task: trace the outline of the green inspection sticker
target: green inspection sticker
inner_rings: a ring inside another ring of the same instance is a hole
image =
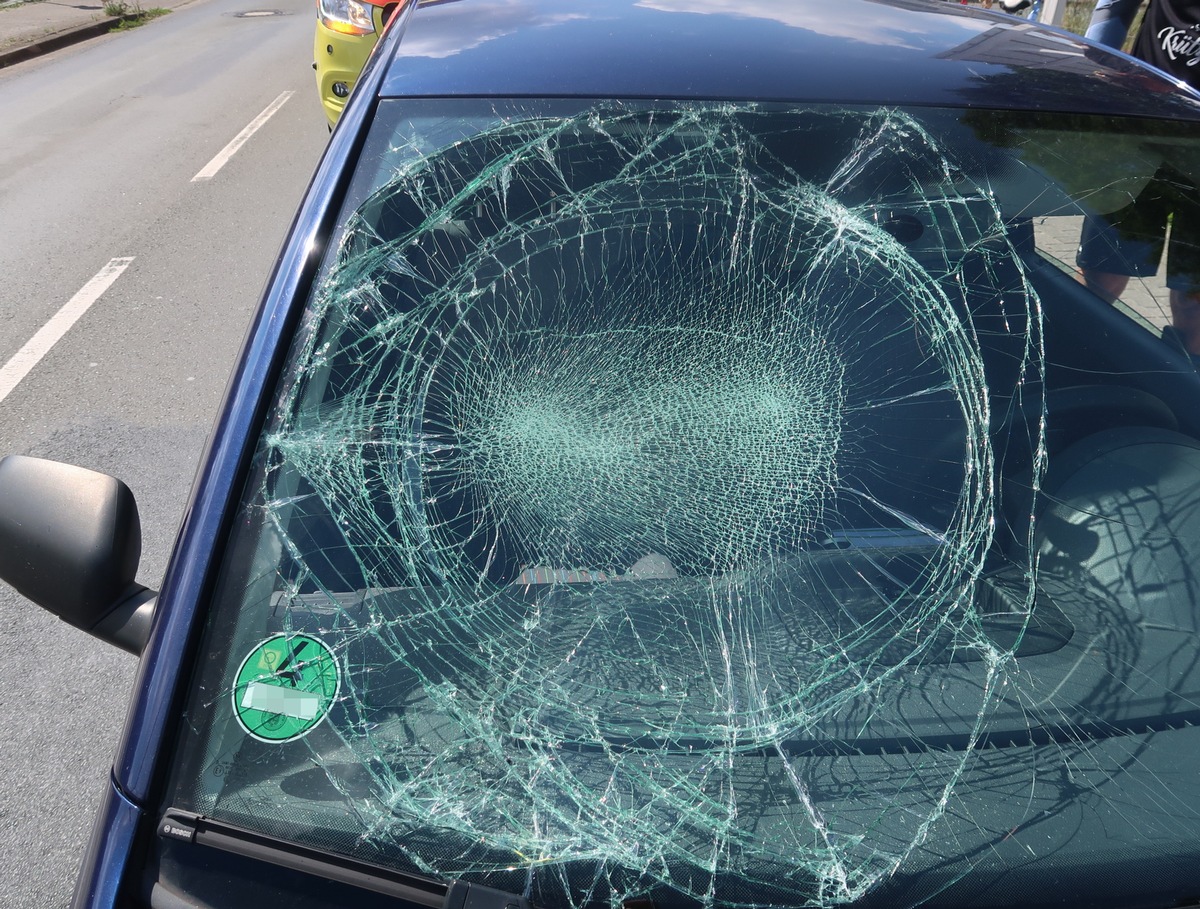
[[[239,667],[232,693],[233,708],[239,723],[248,734],[257,740],[270,743],[288,742],[306,735],[326,717],[340,690],[340,668],[333,650],[322,641],[309,635],[281,633],[264,640],[250,652]]]

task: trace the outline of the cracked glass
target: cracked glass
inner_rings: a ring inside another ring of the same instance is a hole
[[[424,875],[481,882],[547,907],[920,905],[1104,904],[1126,890],[1152,901],[1199,893],[1200,780],[1193,774],[1200,681],[1194,566],[1200,545],[1200,389],[1171,291],[1143,267],[1118,295],[1088,289],[1073,258],[1085,225],[1123,211],[1150,185],[1187,180],[1200,145],[1173,124],[1043,114],[722,104],[524,102],[383,102],[262,430],[209,619],[169,803],[290,841]]]

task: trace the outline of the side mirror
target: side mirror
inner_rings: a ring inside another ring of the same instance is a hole
[[[140,520],[132,492],[124,483],[105,474],[57,462],[12,454],[0,460],[0,578],[26,597],[81,630],[138,655],[148,639],[156,594],[134,581],[141,553]]]

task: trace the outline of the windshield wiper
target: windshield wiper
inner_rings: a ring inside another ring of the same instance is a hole
[[[210,847],[300,872],[317,876],[435,909],[535,909],[525,897],[461,880],[441,880],[403,872],[345,856],[289,842],[179,809],[168,808],[159,822],[158,831],[162,837]]]

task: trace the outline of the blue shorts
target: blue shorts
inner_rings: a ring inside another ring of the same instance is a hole
[[[1200,293],[1200,192],[1191,181],[1163,167],[1132,203],[1115,212],[1086,217],[1075,262],[1082,269],[1144,278],[1156,273],[1165,245],[1167,249],[1167,287],[1191,293]]]

